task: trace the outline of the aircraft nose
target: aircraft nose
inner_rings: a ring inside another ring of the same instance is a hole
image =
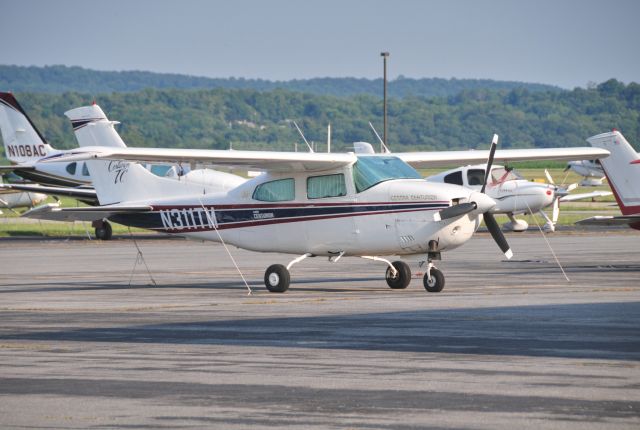
[[[469,196],[469,201],[476,203],[477,207],[476,212],[479,213],[483,213],[487,212],[496,206],[496,202],[492,198],[487,195],[483,193],[478,192],[474,192]]]

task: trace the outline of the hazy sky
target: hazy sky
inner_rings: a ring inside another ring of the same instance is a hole
[[[243,77],[276,80],[317,77],[381,77],[381,51],[390,51],[389,77],[484,78],[546,83],[571,88],[614,78],[627,82],[640,82],[640,0],[571,1],[567,0],[407,1],[292,0],[164,1],[137,0],[95,1],[0,0],[0,64],[33,65],[74,65],[101,70],[144,70],[216,77]]]

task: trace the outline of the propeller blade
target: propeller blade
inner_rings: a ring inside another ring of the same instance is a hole
[[[478,208],[476,202],[470,202],[468,203],[463,203],[445,208],[434,214],[434,221],[439,221],[451,218],[462,216]]]
[[[546,168],[544,171],[548,182],[549,183],[553,185],[555,185],[555,183],[552,177]]]
[[[496,149],[498,141],[498,135],[494,133],[491,145],[489,157],[486,168],[484,180],[482,188],[480,193],[484,193],[485,191],[489,175],[490,175]]]
[[[556,222],[557,223],[559,215],[559,197],[556,197],[553,202],[552,218],[552,222],[555,227]]]
[[[512,259],[513,253],[492,213],[487,212],[483,214],[485,224],[487,227],[493,238],[507,259]]]
[[[573,183],[568,186],[566,190],[568,191],[566,192],[569,192],[573,190],[579,186],[579,184],[577,183]]]
[[[567,164],[567,165],[563,171],[564,172],[565,172],[571,169],[572,166],[569,164]]]

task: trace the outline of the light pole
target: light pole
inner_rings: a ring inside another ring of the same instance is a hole
[[[380,54],[383,58],[383,138],[384,146],[388,147],[387,136],[387,59],[389,56],[389,52],[382,52]],[[384,148],[381,143],[381,152],[384,152]]]

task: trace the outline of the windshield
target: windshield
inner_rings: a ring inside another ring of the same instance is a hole
[[[507,168],[499,167],[492,170],[491,175],[492,179],[492,183],[497,184],[502,183],[507,181],[525,179],[513,169]]]
[[[363,191],[381,182],[394,179],[421,179],[420,175],[417,171],[397,157],[389,156],[357,156],[358,159],[353,166],[353,176],[356,189],[358,193]]]

